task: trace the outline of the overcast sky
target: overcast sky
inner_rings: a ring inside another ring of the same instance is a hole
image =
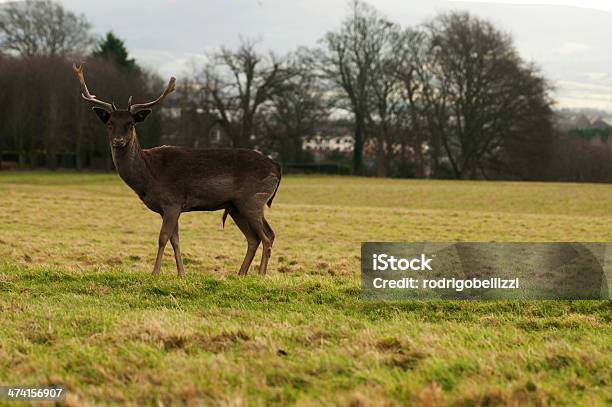
[[[347,0],[179,0],[107,0],[103,1],[75,0],[60,0],[68,9],[85,14],[98,34],[111,30],[125,40],[130,52],[141,63],[155,69],[164,76],[175,74],[179,79],[191,60],[202,60],[204,52],[225,45],[232,46],[238,43],[240,36],[259,39],[261,49],[271,49],[280,54],[291,50],[300,45],[313,46],[329,30],[336,28],[347,11]],[[490,20],[513,37],[520,54],[527,60],[535,62],[556,87],[555,96],[559,106],[576,107],[593,107],[608,110],[612,110],[612,0],[505,1],[387,0],[368,1],[389,18],[405,26],[419,24],[441,12],[454,9],[467,10]]]

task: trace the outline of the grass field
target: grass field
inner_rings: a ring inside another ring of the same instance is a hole
[[[277,198],[267,216],[277,235],[268,276],[261,278],[253,270],[246,279],[235,276],[247,246],[231,219],[222,231],[220,213],[192,213],[181,216],[181,239],[188,277],[178,280],[169,246],[160,277],[149,276],[154,259],[160,222],[114,174],[0,173],[0,384],[66,385],[70,405],[290,405],[533,405],[610,405],[612,401],[612,307],[610,301],[481,302],[455,301],[379,303],[362,301],[359,286],[360,241],[612,241],[612,189],[611,185],[389,180],[327,177],[284,177]]]

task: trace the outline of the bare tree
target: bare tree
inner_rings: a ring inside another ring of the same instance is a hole
[[[326,47],[326,52],[322,53],[321,68],[331,82],[339,88],[347,102],[346,106],[354,114],[354,145],[353,170],[355,174],[362,174],[362,156],[368,115],[370,111],[369,103],[376,64],[380,59],[394,25],[383,17],[372,7],[358,0],[353,0],[351,16],[344,20],[339,30],[328,33],[323,40]]]
[[[373,61],[372,78],[368,92],[369,102],[369,108],[367,116],[367,121],[376,142],[376,158],[377,176],[382,177],[388,176],[393,159],[397,152],[397,148],[401,143],[401,139],[405,130],[406,115],[408,111],[402,93],[402,83],[394,73],[394,67],[398,65],[398,60],[401,55],[398,51],[400,31],[399,26],[391,25],[385,32],[387,36],[383,42],[379,57]]]
[[[289,162],[300,163],[304,161],[303,148],[303,141],[316,133],[326,121],[330,111],[330,103],[314,71],[313,62],[308,53],[303,49],[293,56],[288,68],[294,75],[271,97],[271,102],[263,112],[263,119],[271,148],[279,153],[281,161],[285,163]]]
[[[178,106],[180,110],[180,117],[177,124],[176,135],[177,133],[176,141],[178,145],[195,148],[200,147],[205,147],[208,143],[208,126],[200,120],[201,116],[199,109],[199,100],[198,96],[200,93],[196,83],[190,78],[186,78],[183,82],[182,86],[178,86],[177,92],[178,96]],[[200,143],[203,139],[206,143]]]
[[[406,28],[396,39],[396,43],[393,48],[394,56],[389,67],[393,75],[402,82],[402,96],[407,112],[404,116],[406,123],[406,132],[400,140],[402,151],[402,158],[406,157],[406,151],[409,147],[413,155],[415,177],[420,178],[425,177],[425,155],[424,148],[427,144],[433,174],[436,170],[439,156],[439,139],[436,135],[435,128],[428,128],[426,119],[428,111],[424,108],[429,94],[427,86],[430,82],[428,78],[428,58],[429,54],[425,34],[420,30]]]
[[[430,44],[423,86],[431,126],[440,136],[440,140],[456,178],[476,178],[478,171],[484,177],[483,160],[501,150],[506,140],[516,135],[521,122],[542,111],[528,108],[531,104],[538,103],[548,108],[547,88],[543,80],[534,69],[527,67],[517,54],[509,37],[499,31],[490,23],[465,13],[455,12],[438,17],[427,26]],[[540,115],[534,120],[550,120],[546,115]]]
[[[81,54],[92,44],[92,38],[89,32],[90,25],[83,15],[77,15],[64,9],[60,4],[50,0],[28,0],[21,2],[11,2],[0,9],[0,49],[15,52],[22,56],[45,55],[49,56],[71,54]]]
[[[270,101],[274,94],[278,92],[285,82],[293,74],[285,67],[283,62],[272,55],[265,57],[258,53],[253,42],[243,41],[236,51],[224,47],[217,53],[211,56],[211,61],[205,68],[201,76],[201,80],[205,90],[210,94],[210,98],[205,99],[211,106],[210,111],[214,111],[217,116],[217,120],[232,141],[233,147],[252,147],[256,124],[255,120],[259,109],[264,103]]]
[[[564,141],[563,135],[555,130],[551,101],[548,95],[549,85],[537,72],[535,68],[527,66],[518,72],[515,80],[523,92],[512,109],[516,116],[509,124],[506,136],[499,140],[498,147],[490,150],[482,158],[482,166],[487,168],[493,177],[514,178],[524,180],[546,179],[550,174],[550,169],[555,159],[556,146]],[[607,179],[602,175],[601,180]]]

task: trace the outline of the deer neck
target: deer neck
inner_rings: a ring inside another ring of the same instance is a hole
[[[120,176],[128,186],[129,186],[139,195],[146,191],[151,182],[152,177],[147,165],[136,135],[135,134],[124,148],[119,148],[111,147],[113,161]]]

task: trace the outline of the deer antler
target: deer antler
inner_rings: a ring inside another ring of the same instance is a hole
[[[73,64],[73,69],[80,83],[82,92],[81,95],[83,99],[103,108],[108,111],[115,111],[116,109],[114,105],[97,99],[95,95],[90,94],[86,85],[83,72],[83,64],[80,64],[77,68],[76,64]]]
[[[128,103],[128,109],[131,113],[141,109],[150,108],[161,102],[168,94],[172,93],[175,89],[176,81],[176,77],[172,76],[169,81],[167,86],[163,93],[155,100],[147,103],[140,104],[136,104],[132,105],[132,97],[129,98]]]

